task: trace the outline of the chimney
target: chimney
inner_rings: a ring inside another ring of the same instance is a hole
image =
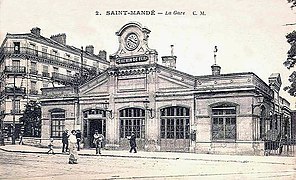
[[[105,50],[100,50],[98,55],[101,59],[106,60],[108,59],[106,59],[107,55],[107,54]]]
[[[211,66],[212,71],[212,75],[220,75],[221,67],[219,65],[215,64]]]
[[[66,34],[64,33],[61,34],[53,35],[49,38],[55,41],[65,45],[66,43]]]
[[[160,57],[162,58],[162,63],[164,66],[176,69],[176,62],[177,56],[174,56],[174,54],[173,49],[174,45],[171,45],[171,56],[164,56]]]
[[[271,89],[277,93],[279,93],[280,89],[282,84],[280,74],[278,73],[272,73],[268,79],[269,83],[269,85],[271,88]]]
[[[37,27],[31,29],[31,33],[37,36],[40,36],[40,33],[41,29]]]
[[[94,54],[94,46],[93,45],[90,45],[86,46],[86,52],[91,53],[89,54]]]

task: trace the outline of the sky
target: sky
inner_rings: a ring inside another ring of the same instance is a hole
[[[124,24],[133,21],[139,22],[151,31],[148,44],[151,49],[156,49],[159,55],[159,60],[164,56],[170,55],[171,51],[170,45],[174,45],[174,53],[177,57],[177,69],[193,75],[207,75],[211,74],[210,66],[214,64],[213,52],[214,46],[218,46],[217,59],[217,64],[221,66],[221,73],[253,72],[268,84],[268,77],[273,73],[280,73],[283,83],[282,88],[289,85],[288,77],[294,69],[289,70],[284,67],[283,63],[287,56],[289,45],[286,41],[285,35],[295,30],[296,26],[284,26],[287,24],[296,22],[296,9],[292,10],[286,0],[177,0],[160,0],[156,1],[150,0],[120,0],[116,1],[96,0],[0,0],[0,42],[5,38],[6,33],[28,33],[34,27],[41,27],[41,35],[47,37],[60,33],[67,33],[67,44],[80,48],[81,46],[94,45],[96,54],[101,50],[106,50],[108,55],[115,53],[119,47],[118,38],[115,34]],[[155,11],[156,15],[106,15],[106,11],[140,11],[138,10]],[[295,109],[296,98],[290,96],[285,91],[281,91],[280,95],[291,102],[291,109]],[[185,12],[185,15],[165,15],[165,12],[175,12]],[[200,11],[204,11],[205,15],[200,15]],[[96,15],[97,10],[101,15]]]

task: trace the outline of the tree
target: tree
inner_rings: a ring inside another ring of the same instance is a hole
[[[20,120],[23,125],[24,130],[23,135],[23,136],[32,137],[40,137],[41,135],[41,108],[39,104],[35,101],[30,101],[26,106],[25,111],[23,115],[20,119]]]
[[[287,41],[290,45],[291,46],[287,53],[287,58],[285,62],[283,63],[288,69],[293,68],[296,62],[296,31],[294,30],[293,32],[289,33],[286,35]],[[289,91],[287,92],[292,96],[296,96],[296,71],[295,71],[289,76],[289,80],[291,83],[291,85],[284,88],[285,91]],[[286,0],[289,1],[287,2],[292,4],[291,7],[291,8],[296,7],[296,0]],[[296,25],[296,24],[288,24],[291,25]]]
[[[292,8],[296,7],[296,0],[287,0],[289,4],[290,2],[291,4],[291,8]]]

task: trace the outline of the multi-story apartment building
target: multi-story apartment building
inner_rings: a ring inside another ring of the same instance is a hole
[[[16,137],[19,133],[20,129],[19,119],[21,116],[26,104],[31,100],[37,100],[41,92],[40,88],[66,85],[74,83],[74,77],[81,73],[94,73],[98,74],[109,66],[109,63],[106,59],[106,50],[99,51],[98,55],[94,54],[94,46],[90,45],[85,48],[85,50],[71,46],[66,44],[66,35],[65,33],[54,35],[49,38],[43,37],[41,34],[41,29],[37,27],[32,29],[30,33],[18,34],[12,34],[8,33],[3,41],[0,50],[0,107],[0,127],[9,133],[15,123],[15,131]]]

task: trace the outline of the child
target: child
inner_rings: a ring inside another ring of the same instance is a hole
[[[50,142],[48,146],[49,148],[48,153],[47,151],[48,155],[51,151],[53,155],[54,154],[53,147],[53,138],[50,138]]]

